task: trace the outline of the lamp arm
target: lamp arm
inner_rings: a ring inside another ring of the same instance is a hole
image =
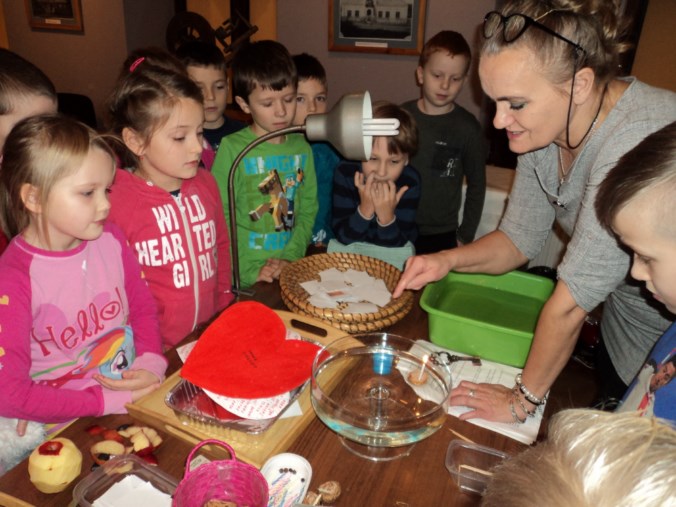
[[[228,178],[228,198],[229,220],[232,263],[233,282],[232,291],[237,295],[241,294],[250,295],[254,293],[241,290],[239,266],[236,212],[234,181],[236,170],[240,163],[247,154],[257,146],[271,139],[291,133],[302,132],[306,130],[303,124],[298,126],[291,126],[271,132],[257,138],[247,145],[238,155],[231,166]]]

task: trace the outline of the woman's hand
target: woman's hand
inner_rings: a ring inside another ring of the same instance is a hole
[[[392,181],[374,181],[371,187],[372,200],[376,216],[381,224],[389,224],[394,219],[396,207],[404,193],[410,188],[408,186],[404,186],[397,191],[396,184]]]
[[[431,282],[436,281],[444,277],[452,269],[453,265],[452,261],[448,257],[452,251],[443,251],[434,254],[417,256],[412,257],[407,260],[405,270],[396,286],[392,296],[395,298],[399,297],[405,289],[419,289]]]
[[[502,385],[482,383],[478,384],[467,381],[462,381],[458,386],[451,391],[450,404],[453,406],[465,406],[471,409],[458,417],[462,420],[476,418],[480,418],[491,421],[510,423],[515,422],[509,406],[513,395],[512,390]],[[517,402],[514,403],[516,412],[520,418],[525,418],[525,415],[519,406]]]
[[[157,376],[148,370],[139,369],[137,370],[127,370],[122,373],[122,379],[112,379],[98,374],[92,377],[104,387],[112,390],[121,391],[132,391],[132,402],[160,387],[160,382]]]

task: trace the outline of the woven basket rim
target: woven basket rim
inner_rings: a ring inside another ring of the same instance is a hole
[[[309,294],[300,286],[302,282],[319,279],[318,273],[324,269],[335,268],[343,272],[350,268],[368,273],[376,278],[382,279],[391,293],[395,288],[401,273],[397,268],[381,260],[363,255],[351,253],[334,252],[313,255],[302,258],[286,266],[280,277],[281,296],[285,304],[294,312],[324,320],[341,329],[350,332],[374,331],[390,325],[399,320],[412,308],[413,296],[410,291],[405,291],[398,299],[391,299],[387,305],[376,312],[359,314],[345,313],[339,310],[316,307],[308,302]]]

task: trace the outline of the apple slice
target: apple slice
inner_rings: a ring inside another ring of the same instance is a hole
[[[95,462],[100,465],[117,456],[121,456],[127,454],[125,447],[123,444],[114,440],[104,440],[91,445],[90,452]]]

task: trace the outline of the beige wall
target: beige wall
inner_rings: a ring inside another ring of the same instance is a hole
[[[252,40],[270,39],[276,39],[277,35],[277,0],[250,0],[250,23],[258,27],[258,31],[252,38]],[[221,0],[187,0],[187,7],[188,11],[196,12],[204,17],[210,24],[214,28],[219,27],[226,19],[230,18],[229,5],[229,1]]]
[[[280,0],[277,9],[277,28],[278,40],[287,46],[292,53],[308,52],[317,57],[326,68],[330,87],[330,102],[332,103],[345,93],[367,90],[371,93],[372,99],[386,99],[397,103],[419,97],[419,92],[414,75],[418,56],[372,54],[349,52],[328,52],[328,2],[324,0]],[[454,1],[448,0],[427,0],[427,9],[425,39],[444,29],[455,30],[463,34],[473,48],[477,40],[478,28],[485,13],[495,8],[495,0]],[[474,79],[460,94],[458,102],[474,114],[479,114],[482,97],[478,80]]]
[[[673,49],[676,40],[674,36],[674,28],[676,24],[676,0],[650,0],[635,58],[632,73],[640,79],[652,85],[676,91],[676,54]]]
[[[59,92],[68,92],[88,95],[94,103],[100,125],[104,117],[104,103],[113,86],[121,64],[131,49],[146,45],[165,46],[164,35],[166,26],[173,12],[173,2],[166,0],[81,0],[84,29],[82,34],[62,32],[30,30],[22,0],[3,0],[5,19],[12,21],[5,24],[10,49],[18,53],[38,66],[51,78]]]

